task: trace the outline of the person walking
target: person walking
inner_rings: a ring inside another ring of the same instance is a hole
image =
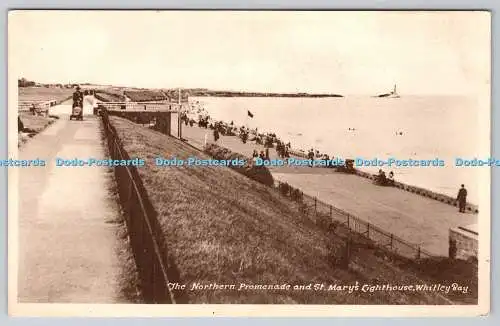
[[[467,195],[467,191],[464,186],[464,184],[462,184],[457,196],[457,200],[459,205],[459,212],[464,213],[465,213],[466,199]]]

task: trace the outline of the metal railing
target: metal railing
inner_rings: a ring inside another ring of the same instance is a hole
[[[176,295],[173,290],[169,288],[169,270],[171,266],[168,262],[166,256],[162,254],[161,248],[165,248],[163,239],[155,210],[147,197],[146,192],[135,167],[129,166],[116,166],[114,170],[120,199],[126,218],[128,232],[141,282],[142,295],[146,303],[177,303]],[[115,130],[105,109],[101,114],[111,158],[119,160],[129,160],[129,156],[122,146]]]
[[[48,115],[49,109],[51,107],[55,105],[56,105],[57,101],[55,100],[49,100],[45,101],[18,101],[18,111],[21,112],[31,112],[40,114],[41,113]]]
[[[303,193],[300,189],[294,188],[287,183],[275,180],[274,186],[280,194],[295,202],[299,205],[299,211],[304,215],[334,220],[345,227],[349,231],[359,234],[366,238],[371,240],[379,246],[403,257],[413,259],[430,258],[434,256],[417,245],[406,241],[390,233],[343,210],[321,201],[316,198]]]

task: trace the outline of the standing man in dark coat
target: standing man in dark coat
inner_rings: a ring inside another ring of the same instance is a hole
[[[464,213],[465,213],[466,199],[467,195],[467,191],[464,186],[464,184],[462,184],[457,196],[457,200],[459,204],[459,212]]]

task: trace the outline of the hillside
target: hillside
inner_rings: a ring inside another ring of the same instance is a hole
[[[18,101],[46,101],[51,100],[62,101],[71,97],[74,90],[72,89],[52,87],[18,87]]]
[[[184,158],[192,156],[202,159],[210,158],[178,140],[121,118],[110,117],[129,155],[146,159],[148,164],[137,169],[157,214],[166,242],[165,252],[171,259],[179,275],[179,282],[190,286],[194,283],[208,284],[214,282],[218,284],[288,284],[292,285],[325,284],[325,289],[321,291],[307,290],[277,290],[273,291],[255,290],[209,290],[189,291],[185,293],[190,303],[276,303],[335,304],[450,304],[449,300],[434,292],[382,291],[369,292],[327,291],[329,285],[372,285],[395,284],[402,285],[441,282],[446,275],[429,275],[409,263],[394,262],[381,251],[365,240],[354,239],[351,264],[348,270],[339,267],[337,262],[341,255],[344,242],[341,236],[299,214],[294,206],[272,189],[249,179],[226,167],[199,166],[163,167],[155,166],[154,160],[157,156]],[[460,279],[471,284],[469,293],[453,297],[460,303],[477,301],[477,281],[474,289],[474,277],[464,272]],[[433,262],[429,262],[430,266],[438,266]]]
[[[168,98],[161,91],[145,90],[128,90],[124,91],[124,93],[130,100],[136,102],[157,101],[168,100]]]
[[[234,91],[223,91],[204,89],[186,89],[182,91],[187,92],[191,96],[202,96],[225,97],[293,97],[291,98],[298,97],[318,98],[331,97],[344,97],[340,94],[324,93],[319,93],[313,94],[301,92],[297,93],[284,93],[262,92],[256,92]]]

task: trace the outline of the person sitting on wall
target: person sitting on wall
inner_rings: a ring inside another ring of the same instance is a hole
[[[386,185],[387,181],[387,179],[385,173],[385,172],[380,169],[379,170],[377,177],[377,181],[379,185]]]
[[[394,186],[395,181],[394,178],[394,174],[392,170],[389,174],[387,182],[388,182],[388,185],[393,186]]]
[[[310,149],[308,153],[307,158],[313,160],[314,158],[314,150],[312,149]]]

